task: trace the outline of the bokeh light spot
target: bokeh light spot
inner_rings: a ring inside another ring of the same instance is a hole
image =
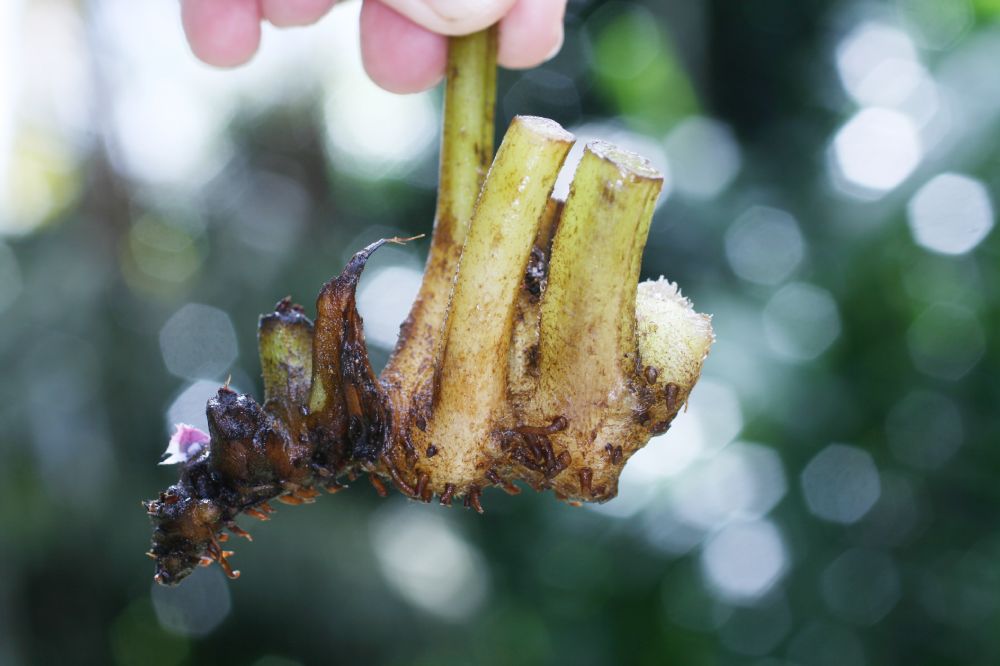
[[[734,272],[741,278],[758,284],[777,285],[789,277],[802,261],[805,251],[805,243],[795,218],[786,212],[778,209],[761,206],[754,206],[738,217],[725,235],[725,249],[727,258]]]
[[[214,567],[198,567],[185,581],[183,585],[168,587],[153,583],[151,590],[152,603],[159,623],[165,629],[177,635],[198,637],[208,635],[224,620],[231,610],[231,603],[229,589],[221,569]]]
[[[691,463],[701,457],[710,456],[730,443],[739,433],[743,426],[743,417],[738,397],[730,385],[711,378],[704,378],[694,387],[687,409],[677,415],[668,434],[659,435],[651,439],[649,444],[634,455],[646,455],[637,466],[641,475],[649,480],[670,478],[685,471]]]
[[[732,521],[762,518],[782,499],[786,491],[785,475],[779,456],[769,447],[753,443],[735,442],[683,475],[672,485],[670,491],[678,516],[685,522],[706,531],[718,528]]]
[[[878,471],[870,454],[856,447],[843,444],[831,444],[818,453],[805,467],[800,477],[801,485],[810,512],[824,520],[845,524],[853,523],[861,519],[875,504],[882,492]]]
[[[751,603],[765,594],[780,580],[789,566],[787,550],[780,531],[771,521],[763,520],[754,522],[732,524],[724,528],[708,540],[704,547],[701,560],[703,574],[711,591],[722,599],[737,604]]]
[[[704,531],[685,522],[677,515],[673,503],[666,499],[659,501],[650,502],[641,515],[639,526],[646,542],[659,551],[670,555],[677,556],[687,553],[702,543],[705,536]]]
[[[668,433],[653,438],[629,460],[619,480],[619,492],[614,502],[602,504],[586,503],[587,509],[604,515],[627,519],[648,504],[651,512],[672,511],[672,506],[651,504],[659,497],[658,492],[668,480],[683,474],[698,460],[709,459],[729,444],[739,434],[744,424],[739,398],[729,384],[704,376],[693,389],[688,408],[677,415]],[[655,529],[657,540],[663,537],[663,530]]]
[[[227,111],[204,96],[195,94],[181,82],[167,77],[138,79],[120,90],[113,109],[113,120],[117,141],[111,144],[113,160],[116,166],[127,175],[150,183],[169,185],[191,184],[207,180],[222,167],[227,156],[224,136],[220,131],[227,119]]]
[[[883,23],[869,21],[861,24],[848,34],[836,49],[837,68],[844,88],[859,104],[884,106],[903,99],[917,85],[922,68],[917,61],[917,54],[911,39],[904,31]]]
[[[361,3],[357,3],[338,8],[335,19],[343,28],[338,34],[343,43],[339,45],[340,62],[332,84],[324,95],[323,112],[327,148],[332,162],[339,168],[348,169],[368,178],[406,173],[415,162],[432,148],[438,135],[438,118],[431,92],[403,95],[393,94],[379,87],[367,77],[361,64],[359,33],[356,27]]]
[[[0,235],[18,235],[30,233],[63,212],[73,203],[81,185],[76,156],[70,146],[60,141],[59,137],[35,128],[25,128],[14,137],[13,153],[10,157],[16,168],[9,171],[6,182],[0,181]]]
[[[700,424],[700,431],[703,436],[703,455],[710,455],[722,449],[741,433],[744,423],[744,417],[739,396],[731,383],[712,377],[702,377],[691,393],[686,409],[696,414]]]
[[[188,379],[196,379],[217,377],[227,369],[237,357],[237,342],[235,330],[228,315],[220,309],[204,305],[192,303],[184,306],[171,316],[161,329],[159,336],[161,352],[168,371],[177,376]]]
[[[922,158],[922,144],[913,121],[902,113],[889,109],[872,107],[861,110],[837,131],[832,143],[832,153],[835,183],[848,194],[866,199],[876,199],[899,185],[916,169]]]
[[[185,281],[197,272],[203,261],[203,253],[196,244],[196,238],[200,231],[173,224],[157,216],[147,214],[138,218],[129,230],[128,237],[129,256],[135,263],[136,268],[150,279],[176,284]]]
[[[361,74],[349,81],[342,82],[332,89],[324,106],[325,124],[331,160],[337,165],[357,172],[366,178],[403,173],[433,145],[437,129],[435,110],[428,93],[413,95],[395,95],[381,89]],[[349,98],[352,103],[344,103]]]
[[[216,395],[220,387],[220,382],[208,380],[198,380],[188,386],[174,398],[167,410],[165,418],[165,428],[163,442],[156,444],[154,448],[163,448],[174,430],[175,424],[184,423],[191,425],[205,432],[208,431],[206,408],[207,401]],[[240,392],[235,385],[231,384],[230,389]]]
[[[988,234],[994,226],[994,211],[988,192],[981,182],[959,174],[946,173],[936,176],[919,189],[909,202],[907,209],[910,230],[917,244],[934,252],[953,255],[963,254],[973,250]]]
[[[381,510],[372,529],[372,544],[380,570],[390,587],[408,602],[426,612],[442,619],[457,622],[470,617],[483,605],[488,595],[487,564],[480,553],[460,535],[448,519],[440,514],[440,508],[404,503],[395,503]]]
[[[698,416],[693,409],[678,414],[671,426],[669,438],[664,435],[654,437],[630,458],[619,479],[618,494],[614,501],[605,503],[585,503],[586,510],[615,518],[629,518],[648,505],[651,510],[669,510],[665,503],[656,501],[659,497],[659,491],[669,479],[684,472],[704,452],[704,436]],[[662,531],[657,528],[656,533],[662,537]]]
[[[835,301],[829,292],[819,287],[805,283],[790,283],[775,293],[767,304],[762,315],[765,335],[770,348],[781,357],[793,361],[808,361],[816,358],[830,347],[841,334],[840,315]]]
[[[298,244],[307,223],[312,203],[309,193],[302,183],[295,179],[274,171],[258,170],[245,174],[248,181],[246,187],[230,193],[230,204],[233,210],[230,226],[245,244],[259,251],[276,257],[284,255]]]
[[[674,185],[679,193],[697,199],[709,199],[718,195],[729,186],[739,171],[742,159],[739,145],[729,127],[719,121],[701,116],[691,116],[683,121],[668,134],[665,143],[667,157],[673,167]]]
[[[639,476],[649,482],[670,478],[684,471],[705,452],[705,435],[703,429],[703,415],[692,409],[677,415],[671,425],[669,438],[666,433],[652,437],[648,444],[635,454],[643,456],[637,466]]]
[[[422,274],[421,270],[406,266],[388,266],[375,272],[362,283],[358,298],[358,309],[363,319],[366,338],[369,344],[374,344],[385,350],[394,349],[399,333],[399,327],[405,320],[420,288]]]

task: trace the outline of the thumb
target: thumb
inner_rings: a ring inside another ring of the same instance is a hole
[[[386,4],[416,23],[433,32],[445,35],[465,35],[481,30],[497,22],[511,9],[516,0],[381,0]],[[547,2],[551,0],[534,0],[540,2]]]

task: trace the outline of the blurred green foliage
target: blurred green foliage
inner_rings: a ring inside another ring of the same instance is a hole
[[[698,111],[698,104],[687,75],[675,54],[665,30],[650,12],[622,11],[620,6],[612,5],[591,19],[595,36],[593,40],[595,80],[600,90],[614,105],[617,111],[640,129],[654,134],[666,131],[680,120]]]
[[[310,31],[267,34],[261,61],[245,72],[208,73],[194,67],[180,39],[175,3],[102,0],[82,14],[78,3],[27,1],[21,100],[0,117],[12,129],[0,228],[0,360],[0,664],[519,664],[683,664],[687,666],[929,666],[1000,663],[1000,533],[997,528],[1000,421],[1000,241],[992,227],[1000,174],[1000,45],[995,2],[692,1],[683,3],[571,1],[564,52],[539,70],[501,75],[499,124],[517,113],[545,114],[573,129],[636,147],[668,170],[669,193],[656,213],[642,272],[677,280],[701,311],[713,313],[718,340],[686,415],[630,463],[620,498],[598,509],[566,507],[548,495],[486,493],[485,516],[377,497],[366,484],[252,526],[255,542],[235,544],[238,583],[205,568],[177,591],[152,588],[148,522],[139,504],[175,479],[176,468],[155,466],[175,420],[197,419],[207,393],[231,375],[234,387],[260,395],[255,318],[288,293],[305,305],[355,250],[379,236],[426,233],[434,210],[434,137],[419,124],[436,113],[436,95],[394,100],[365,88],[358,64],[345,64],[353,25],[334,15]],[[424,241],[377,253],[362,284],[361,308],[370,326],[400,313],[380,310],[393,294],[363,291],[385,269],[413,278],[427,245]],[[165,339],[166,323],[190,302],[208,306],[235,330],[236,342],[206,323]],[[312,33],[334,66],[317,70],[295,47]],[[966,189],[937,188],[927,187],[941,173],[959,174]],[[233,357],[233,366],[205,374],[206,360]],[[394,103],[380,127],[354,131]]]

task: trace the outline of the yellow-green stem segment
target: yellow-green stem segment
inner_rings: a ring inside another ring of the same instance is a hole
[[[573,142],[573,136],[551,120],[532,117],[516,117],[510,126],[488,176],[475,212],[462,257],[451,305],[445,345],[439,369],[442,380],[436,388],[430,437],[445,456],[451,442],[483,440],[468,434],[482,431],[484,440],[506,404],[507,362],[517,292],[521,287],[527,262],[538,230],[539,221],[546,207],[558,173]]]
[[[554,401],[588,406],[605,397],[609,389],[618,385],[620,377],[635,370],[635,302],[640,262],[655,203],[664,179],[645,159],[602,142],[589,143],[578,167],[554,238],[547,287],[541,304],[540,357],[541,389]]]
[[[432,240],[422,285],[400,337],[395,351],[382,376],[384,381],[407,392],[424,380],[438,357],[453,283],[475,205],[493,157],[496,78],[497,27],[493,27],[471,35],[450,38],[445,89],[439,179],[439,191]]]

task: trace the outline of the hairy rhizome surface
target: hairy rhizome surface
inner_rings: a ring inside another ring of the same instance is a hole
[[[317,299],[315,323],[287,299],[260,320],[259,344],[265,392],[263,405],[224,386],[208,404],[209,437],[180,433],[177,438],[198,443],[175,451],[181,480],[145,505],[154,525],[150,556],[156,560],[156,581],[174,585],[200,564],[218,562],[230,577],[236,576],[221,545],[230,533],[250,538],[235,522],[240,513],[267,520],[272,499],[295,505],[315,500],[320,490],[340,491],[341,479],[367,475],[383,496],[388,483],[413,500],[449,505],[458,500],[481,513],[483,489],[492,486],[517,494],[516,480],[570,502],[607,501],[615,496],[622,467],[653,435],[664,432],[690,395],[713,339],[709,317],[696,313],[674,284],[663,279],[638,284],[641,256],[663,178],[643,158],[600,141],[587,145],[565,202],[552,199],[552,187],[575,138],[549,119],[517,116],[493,157],[496,30],[452,40],[445,100],[438,207],[424,281],[390,362],[379,378],[370,365],[354,294],[367,259],[387,238],[360,250],[340,275],[323,286]]]

